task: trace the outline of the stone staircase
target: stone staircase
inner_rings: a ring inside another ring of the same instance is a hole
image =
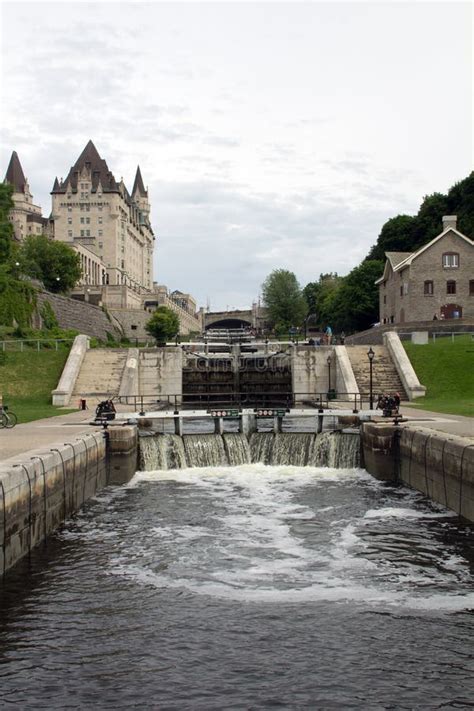
[[[381,393],[393,393],[398,392],[403,400],[409,400],[394,364],[386,347],[379,345],[373,345],[372,348],[375,354],[373,361],[373,392],[375,402]],[[367,354],[370,346],[365,345],[361,346],[349,345],[346,348],[360,393],[368,396],[370,388],[370,375],[369,360]]]
[[[122,376],[128,353],[128,349],[92,349],[87,351],[71,397],[71,404],[74,405],[80,398],[85,398],[93,405],[102,400],[118,395]]]

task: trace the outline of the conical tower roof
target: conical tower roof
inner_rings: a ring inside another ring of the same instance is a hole
[[[102,186],[104,192],[118,192],[118,190],[114,177],[105,160],[101,158],[92,140],[89,140],[79,157],[71,168],[65,180],[60,187],[59,192],[66,192],[66,186],[69,183],[73,192],[77,192],[78,179],[81,172],[85,168],[91,172],[92,180],[92,192],[96,192],[99,182]]]
[[[24,193],[25,191],[26,180],[17,152],[13,151],[4,181],[14,186],[15,192],[20,192]]]
[[[144,197],[147,197],[148,193],[145,189],[141,173],[139,165],[137,169],[134,183],[132,191],[132,196],[136,195],[137,190],[139,194]]]

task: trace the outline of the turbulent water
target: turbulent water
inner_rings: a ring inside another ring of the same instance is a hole
[[[192,710],[227,709],[429,709],[473,707],[474,691],[472,668],[473,611],[474,607],[472,529],[461,526],[452,514],[430,504],[416,492],[381,484],[361,470],[242,463],[238,466],[172,469],[138,473],[128,486],[104,491],[35,553],[25,578],[26,564],[5,577],[0,600],[0,697],[3,707],[41,709],[127,708]],[[165,461],[182,463],[185,455],[201,456],[196,440],[180,442],[168,440]],[[226,435],[214,455],[226,458],[234,447],[244,460],[249,454],[241,440]],[[301,439],[299,453],[308,446]]]
[[[228,433],[223,435],[209,434],[187,434],[182,437],[169,434],[160,434],[140,438],[141,467],[145,470],[168,469],[227,465],[232,466],[249,463],[259,463],[276,465],[319,466],[340,468],[355,467],[359,465],[360,437],[356,434],[345,434],[338,432],[328,432],[316,435],[311,433],[282,433],[260,432],[251,434],[250,441],[244,434]]]

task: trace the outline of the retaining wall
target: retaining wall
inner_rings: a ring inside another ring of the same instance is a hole
[[[390,481],[399,481],[423,493],[433,500],[447,507],[468,521],[474,521],[474,439],[462,437],[424,428],[399,427],[384,424],[364,423],[361,428],[362,446],[364,465],[368,472],[378,479]]]
[[[119,322],[111,315],[109,320],[107,315],[100,307],[64,296],[41,291],[38,295],[38,312],[40,312],[42,304],[46,301],[51,305],[60,327],[64,329],[74,329],[89,336],[97,338],[105,342],[108,338],[108,334],[116,339],[120,339],[123,332]],[[39,322],[41,317],[37,316]]]
[[[137,451],[137,438],[136,427],[111,428],[106,432],[101,431],[87,432],[67,442],[54,445],[46,450],[33,450],[4,461],[0,466],[0,575],[29,553],[87,500],[108,483],[116,483],[115,468],[120,465],[120,483],[130,479],[136,469]]]

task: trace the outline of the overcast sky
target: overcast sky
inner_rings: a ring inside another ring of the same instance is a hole
[[[190,291],[204,307],[209,299],[212,309],[249,306],[259,295],[261,282],[275,268],[294,270],[302,286],[328,270],[346,274],[367,254],[385,220],[401,212],[414,213],[424,195],[445,190],[472,171],[472,5],[454,2],[174,3],[21,3],[2,3],[1,166],[4,175],[12,149],[18,152],[36,202],[49,214],[54,176],[65,176],[90,137],[118,180],[122,176],[130,190],[138,162],[149,189],[156,242],[154,279],[174,290]]]

